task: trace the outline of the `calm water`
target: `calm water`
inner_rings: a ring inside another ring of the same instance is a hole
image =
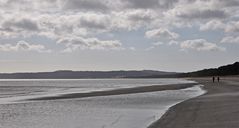
[[[180,79],[86,79],[82,80],[0,80],[0,127],[7,128],[144,128],[154,121],[160,118],[165,111],[171,106],[184,100],[200,95],[204,93],[199,86],[181,90],[167,91],[132,94],[113,96],[103,96],[87,98],[70,99],[64,100],[38,101],[31,102],[23,100],[32,97],[43,97],[49,95],[58,95],[79,92],[87,92],[99,90],[109,90],[121,88],[128,88],[140,86],[161,85],[169,84],[186,83],[193,82]]]

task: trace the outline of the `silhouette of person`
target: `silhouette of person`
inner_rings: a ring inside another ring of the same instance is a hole
[[[215,79],[214,75],[213,78],[212,77],[213,80],[213,84],[215,80]]]
[[[218,83],[220,81],[220,77],[218,75],[217,79]]]

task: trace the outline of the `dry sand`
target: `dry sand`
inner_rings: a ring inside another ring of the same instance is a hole
[[[205,90],[207,90],[207,93],[203,95],[186,101],[178,104],[170,108],[163,116],[163,117],[148,127],[151,128],[239,128],[239,77],[237,76],[235,77],[225,77],[220,79],[222,81],[213,83],[211,78],[196,78],[192,79],[203,85]]]

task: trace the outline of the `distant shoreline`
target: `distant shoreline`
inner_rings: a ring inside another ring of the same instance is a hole
[[[195,78],[189,79],[195,81],[200,84],[204,85],[203,89],[207,90],[207,93],[201,96],[194,98],[188,100],[180,103],[170,108],[160,119],[149,126],[148,128],[223,128],[227,127],[234,128],[238,128],[239,124],[238,119],[239,115],[238,111],[239,111],[238,105],[239,107],[239,77],[235,76],[233,77],[223,77],[219,83],[217,82],[213,83],[210,77],[199,78]]]
[[[170,72],[154,70],[123,70],[103,71],[80,71],[64,70],[60,70],[49,72],[27,72],[7,73],[0,73],[0,79],[96,79],[117,78],[167,78],[176,78],[195,77],[216,76],[218,76],[239,75],[239,62],[235,62],[235,63],[223,66],[216,68],[205,69],[192,72],[183,73],[177,72]]]

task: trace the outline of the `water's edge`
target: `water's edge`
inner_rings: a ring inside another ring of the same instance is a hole
[[[0,122],[5,127],[14,128],[18,126],[29,128],[53,127],[51,128],[80,127],[82,126],[96,128],[100,126],[110,128],[110,127],[119,128],[146,128],[158,120],[172,107],[186,100],[196,97],[205,93],[196,82],[185,80],[177,80],[165,79],[164,81],[158,80],[153,83],[147,79],[147,83],[143,80],[139,81],[117,80],[112,82],[112,80],[105,81],[92,81],[88,80],[81,84],[83,81],[59,81],[51,83],[55,81],[34,81],[20,82],[16,81],[12,82],[2,82],[1,85],[3,87],[2,92],[7,89],[13,94],[20,91],[28,92],[29,91],[34,93],[23,97],[18,95],[11,100],[7,98],[5,104],[2,99],[0,103],[2,102],[0,110],[2,119]],[[90,84],[84,85],[89,82],[93,82],[90,86],[94,87],[86,92],[84,88],[82,89],[78,87],[88,87],[89,85]],[[107,87],[102,90],[102,88],[96,88],[99,82],[103,83],[98,87]],[[39,93],[34,91],[42,89],[44,93]],[[44,92],[46,88],[51,90]],[[127,84],[131,82],[134,84],[129,85]],[[91,121],[96,122],[92,124],[89,122]],[[12,85],[8,89],[7,85]],[[17,102],[10,102],[15,100]],[[41,124],[40,122],[36,120],[41,120]]]
[[[184,100],[169,106],[168,107],[166,111],[155,121],[150,124],[149,125],[147,128],[155,128],[156,125],[155,124],[159,122],[162,117],[167,114],[167,112],[171,109],[173,109],[173,107],[188,100],[190,100],[194,98],[198,97],[205,94],[206,92],[207,94],[207,90],[203,89],[203,86],[205,86],[198,83],[198,85],[194,85],[200,87],[202,95],[201,93],[200,95],[187,99]]]

